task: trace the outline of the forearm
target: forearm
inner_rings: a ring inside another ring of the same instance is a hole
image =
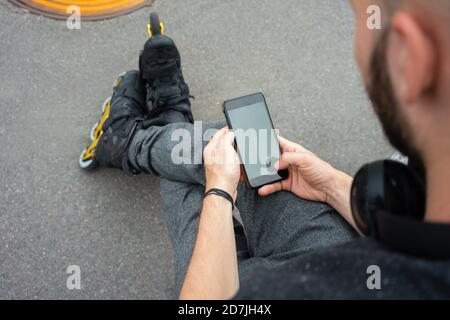
[[[339,212],[344,219],[356,230],[358,231],[357,227],[353,218],[351,211],[350,198],[351,188],[353,180],[352,177],[340,171],[336,170],[334,178],[330,186],[327,191],[327,203]]]
[[[232,206],[230,202],[218,196],[210,195],[204,199],[200,220],[198,233],[196,242],[190,264],[181,290],[180,299],[228,299],[234,296],[239,288],[239,284],[236,249],[232,215]]]

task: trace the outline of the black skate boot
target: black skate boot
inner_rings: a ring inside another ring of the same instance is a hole
[[[92,143],[82,154],[80,158],[80,164],[81,168],[88,170],[92,169],[98,165],[108,167],[123,169],[125,173],[129,175],[139,173],[129,163],[127,154],[130,142],[137,130],[141,128],[146,114],[145,105],[145,87],[141,77],[138,71],[130,71],[121,75],[116,79],[113,90],[113,95],[105,104],[100,122],[93,129],[91,135]]]
[[[163,34],[164,30],[163,26],[156,13],[152,13],[150,17],[149,34],[150,38],[146,43],[140,57],[139,64],[141,75],[146,85],[146,103],[148,115],[146,126],[155,125],[163,125],[176,122],[188,122],[193,123],[190,100],[189,87],[185,82],[182,72],[180,54],[173,40],[169,37]]]

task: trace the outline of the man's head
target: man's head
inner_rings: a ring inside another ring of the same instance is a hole
[[[450,156],[450,0],[351,0],[357,21],[357,30],[355,40],[355,55],[370,97],[388,138],[392,144],[402,152],[427,166],[441,152],[441,156]],[[381,30],[371,30],[366,23],[371,14],[367,10],[372,4],[381,9]]]

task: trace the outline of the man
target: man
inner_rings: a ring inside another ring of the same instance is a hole
[[[152,39],[146,46],[141,64],[142,82],[138,73],[128,73],[115,90],[109,122],[105,126],[105,134],[99,146],[97,158],[103,165],[118,167],[134,173],[149,173],[161,177],[161,190],[170,236],[174,244],[177,287],[182,299],[274,298],[281,299],[354,298],[450,298],[450,261],[408,255],[388,248],[373,239],[359,237],[351,213],[349,200],[352,178],[329,165],[301,146],[280,137],[280,143],[283,153],[277,167],[290,170],[289,180],[260,188],[258,192],[249,190],[239,183],[240,172],[239,161],[233,146],[233,134],[225,128],[218,131],[204,149],[204,165],[174,165],[170,155],[176,143],[171,138],[174,131],[181,128],[193,134],[189,97],[189,90],[182,77],[180,60],[174,44],[166,37]],[[353,0],[352,4],[357,20],[355,55],[369,94],[387,135],[393,145],[425,169],[427,184],[425,222],[450,223],[449,183],[450,179],[450,16],[450,2],[443,0]],[[368,5],[377,4],[381,9],[383,21],[381,30],[369,30],[366,24]],[[241,215],[243,227],[233,219],[232,202],[219,195],[202,196],[210,189],[219,189],[232,196]],[[366,269],[374,265],[381,269],[380,282],[375,290],[368,285]],[[145,100],[151,112],[145,115]],[[221,126],[208,125],[204,130]]]

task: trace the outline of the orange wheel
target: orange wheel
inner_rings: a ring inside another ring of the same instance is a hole
[[[11,2],[22,7],[26,8],[32,12],[35,13],[58,19],[65,19],[72,14],[68,8],[74,5],[80,7],[81,19],[84,20],[96,20],[110,18],[128,13],[138,9],[152,4],[154,0],[8,0]]]

